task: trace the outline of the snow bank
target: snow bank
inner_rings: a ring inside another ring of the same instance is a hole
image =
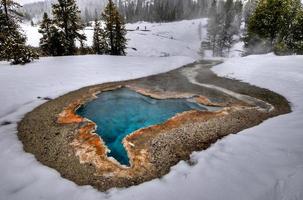
[[[303,136],[302,132],[303,106],[303,56],[278,57],[270,55],[231,59],[213,69],[222,76],[227,75],[263,87],[271,89],[286,96],[292,103],[294,112],[290,114],[271,119],[258,126],[224,138],[205,151],[193,153],[191,160],[196,165],[190,166],[183,161],[173,168],[169,174],[159,179],[126,189],[113,189],[106,193],[101,193],[88,186],[80,187],[62,177],[55,171],[38,163],[32,155],[24,153],[16,135],[16,122],[27,112],[41,103],[35,96],[46,96],[54,97],[66,92],[89,84],[137,77],[168,70],[190,61],[183,58],[137,58],[119,58],[86,56],[86,57],[48,58],[23,67],[13,67],[0,63],[1,105],[1,120],[13,120],[13,124],[0,127],[0,199],[6,200],[17,199],[47,199],[51,200],[62,199],[81,199],[90,200],[103,199],[122,200],[133,199],[182,200],[186,199],[195,200],[205,199],[210,200],[232,199],[259,200],[292,200],[303,199]],[[2,108],[10,105],[10,109]]]

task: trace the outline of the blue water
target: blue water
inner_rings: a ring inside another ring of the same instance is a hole
[[[122,143],[124,137],[133,132],[141,128],[163,123],[178,113],[191,110],[206,110],[206,108],[196,103],[189,102],[185,99],[177,99],[157,100],[140,94],[131,90],[124,88],[116,90],[101,93],[98,98],[84,105],[77,110],[77,114],[90,120],[96,123],[98,127],[97,132],[110,150],[109,156],[114,158],[123,165],[129,165],[129,159],[126,151]]]

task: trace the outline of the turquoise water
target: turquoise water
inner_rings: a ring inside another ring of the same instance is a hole
[[[110,150],[109,156],[114,158],[123,165],[129,165],[129,159],[126,151],[122,143],[124,137],[133,132],[141,128],[163,123],[178,113],[191,110],[207,110],[206,108],[196,103],[189,102],[184,99],[177,99],[157,100],[140,94],[131,90],[124,88],[112,91],[104,92],[97,96],[98,98],[77,109],[77,114],[90,120],[97,124],[97,134],[99,134],[107,146]]]

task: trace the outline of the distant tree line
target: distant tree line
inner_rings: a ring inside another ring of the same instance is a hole
[[[191,19],[201,17],[206,17],[208,13],[208,9],[210,4],[208,0],[157,0],[145,1],[147,0],[116,0],[119,10],[124,17],[127,22],[145,21],[154,22],[168,22],[185,19]]]
[[[208,13],[208,9],[210,6],[210,0],[115,0],[112,2],[116,4],[120,13],[123,17],[126,22],[146,21],[153,22],[167,22],[185,19],[190,19],[202,17],[206,17]],[[79,6],[79,10],[81,10],[81,18],[87,25],[94,20],[100,11],[104,9],[107,3],[107,0],[77,0],[77,5]],[[30,21],[30,20],[35,19],[34,21],[38,20],[42,18],[44,11],[50,16],[52,12],[51,5],[57,2],[54,0],[47,0],[43,2],[37,2],[25,5],[21,11],[24,12],[26,19]]]

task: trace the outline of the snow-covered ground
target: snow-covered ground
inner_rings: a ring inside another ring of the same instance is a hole
[[[243,58],[233,58],[214,68],[215,72],[223,76],[230,76],[263,87],[268,88],[285,96],[292,104],[294,112],[268,120],[256,127],[243,131],[237,135],[231,135],[221,140],[205,151],[193,153],[190,159],[195,163],[193,167],[182,161],[174,167],[169,174],[159,179],[126,189],[113,189],[106,193],[99,192],[89,186],[77,186],[72,182],[60,177],[59,173],[54,170],[42,165],[35,160],[34,156],[23,151],[21,142],[17,138],[16,124],[24,115],[43,102],[36,97],[56,97],[69,91],[91,84],[134,78],[162,72],[173,69],[194,60],[186,57],[149,58],[97,56],[84,56],[53,58],[45,58],[25,66],[11,66],[5,63],[0,63],[0,124],[10,121],[12,124],[0,126],[0,200],[26,200],[47,199],[51,200],[72,199],[83,199],[87,200],[106,199],[121,200],[130,199],[134,200],[149,199],[202,200],[240,199],[251,200],[296,200],[303,199],[303,104],[303,56],[278,57],[271,55],[262,55]]]
[[[166,23],[159,23],[139,22],[130,24],[126,24],[128,44],[127,53],[128,56],[146,56],[157,57],[180,56],[188,56],[198,60],[201,57],[200,52],[201,41],[206,41],[207,35],[207,18],[202,18],[200,19],[188,20]],[[28,23],[24,23],[20,25],[28,39],[27,44],[35,47],[39,47],[39,42],[41,35],[38,31],[38,26],[32,26]],[[230,51],[228,57],[239,57],[243,52],[243,42],[236,42]],[[84,32],[87,37],[86,46],[92,46],[93,34],[93,27],[86,27]],[[205,57],[210,58],[212,54],[210,51],[205,51]],[[235,37],[235,41],[239,41],[239,37]]]
[[[206,29],[207,19],[187,20],[169,23],[157,23],[139,22],[131,24],[127,24],[126,27],[129,30],[127,35],[128,43],[128,47],[127,52],[128,56],[157,56],[155,57],[164,56],[188,56],[196,59],[199,58],[200,41],[206,38]],[[29,24],[22,24],[21,27],[28,37],[27,44],[37,47],[39,46],[39,40],[41,36],[38,31],[38,26],[33,27]],[[86,45],[91,46],[93,37],[93,27],[86,27],[84,32],[87,37]],[[145,31],[145,26],[148,31]],[[135,30],[138,28],[139,26],[139,30]],[[201,26],[201,30],[199,30]]]

